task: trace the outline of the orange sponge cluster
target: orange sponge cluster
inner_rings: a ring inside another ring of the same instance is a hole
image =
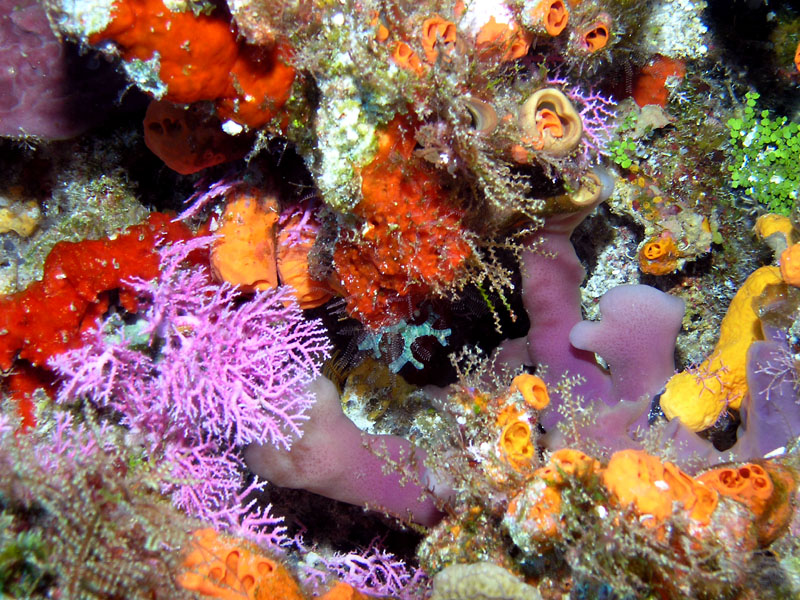
[[[702,526],[707,525],[718,502],[718,496],[716,492],[688,475],[670,462],[663,462],[658,458],[636,450],[624,450],[614,454],[603,472],[603,484],[621,506],[631,506],[637,515],[651,515],[653,519],[641,521],[647,524],[658,525],[673,514],[673,504],[678,502],[691,519]]]
[[[245,598],[252,600],[304,600],[297,584],[283,565],[260,554],[258,549],[241,540],[220,537],[215,530],[208,528],[194,532],[193,547],[182,563],[186,570],[179,578],[179,583],[186,589],[197,592],[205,596],[227,600],[241,600]]]
[[[218,10],[209,15],[170,11],[161,0],[116,0],[112,22],[102,31],[89,37],[91,44],[111,39],[121,47],[123,59],[147,61],[158,55],[160,78],[167,90],[163,99],[176,103],[192,103],[203,100],[215,101],[218,115],[223,119],[231,119],[241,124],[256,128],[269,122],[288,98],[295,71],[287,62],[289,48],[278,44],[270,48],[249,46],[237,40],[237,31],[229,17]]]
[[[570,478],[586,484],[597,480],[606,490],[611,505],[630,510],[638,522],[656,530],[658,536],[663,535],[666,522],[677,512],[689,519],[691,533],[700,537],[710,530],[733,527],[749,536],[750,543],[764,547],[779,537],[789,525],[793,512],[793,496],[797,488],[797,477],[791,469],[771,462],[722,467],[693,478],[674,465],[641,451],[629,449],[616,452],[604,468],[597,460],[577,450],[565,449],[552,454],[548,465],[535,471],[533,476],[509,503],[503,522],[515,542],[524,551],[535,551],[537,545],[549,544],[559,539],[564,487]],[[732,501],[745,506],[749,511],[728,511],[717,520],[716,512],[721,503]]]
[[[764,461],[760,463],[750,463],[738,466],[727,466],[711,470],[699,475],[697,479],[709,488],[746,506],[755,516],[760,545],[767,545],[779,537],[787,527],[792,514],[792,495],[797,486],[796,476],[788,469],[776,464]]]
[[[563,449],[553,453],[547,465],[536,470],[526,486],[513,497],[509,503],[503,521],[515,543],[526,552],[530,552],[535,544],[548,543],[558,538],[562,501],[561,492],[568,478],[575,478],[581,481],[587,481],[602,470],[600,462],[580,451],[572,449]]]
[[[363,223],[358,231],[352,231],[339,239],[334,252],[335,284],[346,298],[348,313],[374,329],[393,324],[409,316],[414,305],[432,293],[449,287],[461,276],[472,251],[459,211],[449,203],[448,195],[432,170],[413,155],[415,143],[413,126],[404,117],[395,117],[380,135],[377,156],[361,170],[363,200],[352,211]]]
[[[317,307],[328,301],[332,295],[327,285],[312,278],[309,272],[308,255],[315,242],[318,225],[312,215],[305,219],[302,212],[281,217],[278,199],[274,194],[265,193],[253,186],[238,186],[227,195],[225,208],[215,233],[218,237],[211,251],[211,267],[217,279],[239,286],[246,291],[274,289],[278,284],[291,286],[300,307],[306,309]]]
[[[199,593],[203,596],[223,600],[306,600],[305,596],[294,579],[283,564],[263,555],[257,547],[243,540],[219,535],[214,529],[206,528],[194,532],[192,546],[183,561],[184,571],[177,580],[185,589]],[[339,582],[324,594],[317,596],[317,600],[366,600],[365,596],[347,584]]]

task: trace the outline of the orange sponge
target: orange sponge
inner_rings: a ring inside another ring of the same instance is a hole
[[[211,266],[216,278],[242,287],[248,290],[264,290],[277,287],[278,281],[276,262],[276,232],[279,216],[278,199],[261,193],[257,188],[246,187],[234,191],[226,204],[219,228],[215,232],[219,237],[211,250]]]
[[[219,115],[251,127],[260,127],[267,123],[287,100],[294,77],[294,68],[287,64],[289,49],[279,44],[269,49],[249,46],[237,40],[238,34],[229,17],[218,10],[208,14],[172,11],[165,6],[162,0],[117,0],[114,5],[113,19],[106,29],[89,37],[91,45],[110,39],[120,45],[124,60],[148,61],[158,54],[159,79],[167,87],[163,99],[177,103],[192,103],[203,100],[217,101]]]
[[[623,506],[632,506],[638,515],[651,515],[654,519],[645,522],[655,526],[673,514],[673,503],[678,502],[694,521],[706,526],[718,502],[717,492],[696,481],[671,463],[662,461],[642,451],[632,450],[624,450],[614,453],[603,473],[603,481],[605,486],[616,500]]]
[[[171,169],[183,175],[191,174],[206,168],[241,158],[248,152],[252,140],[247,136],[230,136],[223,131],[219,119],[210,114],[205,114],[199,105],[184,107],[165,101],[153,101],[149,104],[144,121],[144,138],[146,146]]]
[[[183,565],[187,570],[178,577],[178,581],[185,589],[197,592],[205,596],[226,600],[305,600],[297,584],[283,565],[260,554],[257,548],[241,540],[221,536],[211,528],[198,530],[194,533],[192,548],[184,560]]]

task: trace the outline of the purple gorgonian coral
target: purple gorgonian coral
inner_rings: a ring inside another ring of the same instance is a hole
[[[320,374],[320,366],[331,346],[319,320],[306,320],[288,288],[258,292],[246,299],[234,285],[213,283],[208,268],[192,263],[190,254],[205,250],[213,238],[199,238],[162,249],[160,277],[151,281],[136,279],[129,282],[143,306],[133,320],[112,313],[100,328],[86,333],[83,347],[58,355],[49,362],[63,380],[55,400],[62,404],[87,399],[102,411],[111,410],[131,433],[131,440],[143,446],[150,461],[172,464],[173,483],[166,485],[175,505],[223,529],[253,533],[261,526],[277,523],[265,513],[256,519],[244,502],[246,494],[264,485],[257,481],[242,491],[243,466],[238,449],[250,443],[269,444],[288,449],[299,435],[315,397],[307,391],[308,384]],[[262,540],[273,546],[277,539],[268,538]]]

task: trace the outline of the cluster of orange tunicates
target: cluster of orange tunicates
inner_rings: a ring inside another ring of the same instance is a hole
[[[393,63],[418,75],[424,75],[439,58],[439,47],[444,51],[444,61],[460,45],[466,44],[466,37],[473,43],[479,57],[511,61],[524,56],[536,36],[556,37],[566,30],[570,20],[571,7],[581,10],[581,0],[574,0],[570,3],[564,0],[539,0],[524,14],[519,16],[522,26],[502,11],[473,23],[464,2],[457,1],[453,10],[452,21],[437,14],[429,16],[419,26],[418,40],[424,52],[422,59],[414,50],[408,39],[393,32],[390,25],[374,15],[373,24],[376,28],[375,36],[378,41],[389,45]],[[575,49],[588,55],[606,48],[612,37],[611,18],[605,13],[592,11],[593,18],[581,21],[569,34],[569,43]],[[460,31],[455,22],[470,21],[465,27],[466,31]]]
[[[770,461],[717,467],[693,478],[673,464],[638,450],[624,450],[616,452],[605,466],[595,459],[577,450],[563,449],[552,454],[547,465],[535,471],[522,490],[511,499],[503,521],[516,545],[526,552],[532,552],[557,542],[561,533],[564,488],[576,481],[586,484],[600,484],[606,491],[608,508],[618,508],[647,528],[654,530],[657,539],[662,538],[671,519],[678,516],[688,522],[688,533],[701,540],[711,536],[735,537],[740,548],[750,550],[769,545],[786,531],[793,513],[793,496],[797,487],[797,477],[791,469]]]
[[[479,391],[465,388],[453,396],[464,411],[485,416],[488,420],[485,426],[481,426],[481,438],[488,443],[483,445],[481,464],[482,473],[494,488],[506,492],[517,484],[519,480],[530,476],[537,461],[537,452],[535,444],[535,429],[539,412],[549,405],[549,394],[543,380],[537,376],[525,373],[515,376],[505,392],[493,396]]]

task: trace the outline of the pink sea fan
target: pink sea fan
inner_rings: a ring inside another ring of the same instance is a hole
[[[319,321],[306,320],[287,288],[260,292],[245,300],[232,285],[213,283],[205,266],[183,267],[192,252],[205,249],[214,238],[201,238],[165,247],[161,253],[161,274],[155,281],[135,280],[128,282],[144,307],[132,324],[114,314],[100,328],[86,334],[83,347],[54,357],[50,364],[63,379],[56,400],[63,404],[84,397],[100,408],[112,410],[154,461],[167,461],[172,467],[173,484],[167,486],[175,504],[188,512],[229,530],[258,525],[242,504],[242,464],[238,450],[249,443],[272,444],[287,449],[300,434],[313,398],[306,386],[319,375],[320,363],[331,347]]]

